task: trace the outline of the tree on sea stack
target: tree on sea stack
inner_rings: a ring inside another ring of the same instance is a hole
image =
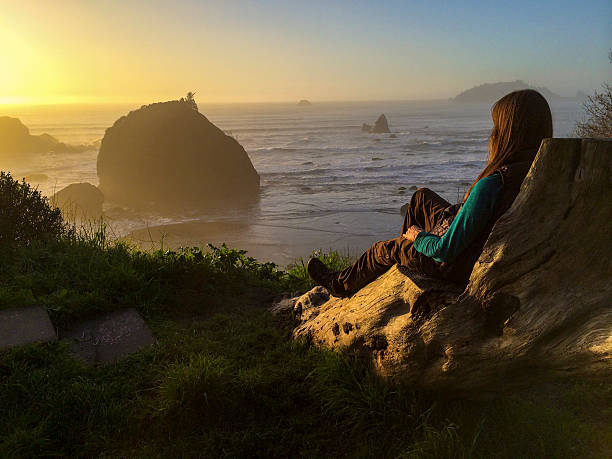
[[[190,91],[186,94],[186,97],[180,99],[179,101],[185,103],[190,107],[195,110],[198,111],[198,106],[194,99],[195,93]]]

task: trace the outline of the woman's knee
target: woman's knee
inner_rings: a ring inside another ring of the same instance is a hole
[[[386,244],[384,244],[388,241],[380,241],[373,243],[370,248],[369,251],[372,255],[378,255],[386,252]]]
[[[391,240],[387,240],[375,242],[371,247],[369,251],[375,261],[375,262],[386,265],[391,265],[397,262],[398,241],[396,238]]]
[[[426,196],[432,193],[431,189],[425,187],[421,187],[416,190],[413,195],[413,199],[422,199]]]
[[[433,192],[428,188],[423,187],[417,189],[412,196],[410,203],[413,207],[419,203],[422,203],[426,201],[428,196]]]

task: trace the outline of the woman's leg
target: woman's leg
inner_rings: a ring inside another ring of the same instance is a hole
[[[434,260],[419,253],[412,247],[412,243],[401,236],[394,239],[376,242],[350,266],[339,272],[330,273],[329,286],[333,292],[341,296],[348,296],[353,294],[397,264],[411,268],[428,275],[436,274],[437,264]],[[406,214],[402,230],[402,235],[411,225],[417,225],[427,231],[432,229],[443,212],[450,204],[434,192],[426,188],[421,188],[414,193]]]
[[[402,237],[394,239],[375,243],[350,266],[341,271],[332,274],[332,285],[335,291],[340,293],[344,296],[350,296],[383,274],[396,264],[402,266],[426,276],[437,278],[443,278],[439,263],[416,250],[411,242]]]
[[[401,234],[404,234],[411,225],[416,225],[427,231],[431,231],[445,209],[452,205],[436,193],[427,188],[420,188],[413,194],[405,216]]]
[[[384,273],[397,262],[399,246],[398,239],[376,242],[365,252],[350,266],[334,274],[334,287],[347,294],[351,295]]]

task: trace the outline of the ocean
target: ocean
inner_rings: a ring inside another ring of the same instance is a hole
[[[285,265],[318,249],[335,249],[356,255],[373,242],[398,236],[402,221],[400,210],[417,187],[429,187],[451,202],[457,202],[485,164],[488,138],[492,125],[489,105],[478,104],[466,105],[445,101],[325,102],[303,107],[294,104],[255,104],[199,105],[200,112],[220,128],[237,139],[246,150],[261,178],[261,199],[257,206],[247,211],[228,208],[223,211],[174,215],[143,214],[106,203],[107,222],[115,236],[135,235],[133,240],[143,246],[160,247],[227,242],[259,258]],[[64,105],[60,106],[0,107],[0,114],[20,118],[33,134],[48,133],[67,144],[96,144],[116,119],[139,106],[121,105]],[[10,170],[14,177],[26,177],[48,197],[72,182],[98,183],[96,172],[97,147],[83,153],[42,155],[28,160],[0,160],[0,170]],[[576,121],[583,115],[580,102],[568,99],[551,102],[555,137],[571,137]],[[393,135],[361,132],[362,123],[373,124],[381,113],[386,114]],[[145,228],[148,240],[142,239]]]

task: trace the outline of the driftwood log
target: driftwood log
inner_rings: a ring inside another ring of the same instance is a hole
[[[293,332],[294,338],[305,338],[317,345],[338,349],[355,349],[369,357],[380,374],[435,389],[484,394],[558,375],[612,375],[612,167],[612,140],[547,139],[543,143],[512,207],[498,220],[472,273],[468,286],[462,291],[451,285],[413,275],[396,266],[349,299],[328,299],[318,291],[293,301],[299,322]]]

